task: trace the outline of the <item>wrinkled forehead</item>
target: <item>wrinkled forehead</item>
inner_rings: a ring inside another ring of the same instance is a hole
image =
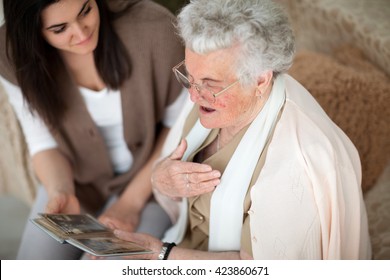
[[[188,48],[185,49],[185,59],[186,71],[194,77],[198,79],[205,79],[211,77],[222,79],[235,78],[235,69],[239,49],[236,47],[231,47],[210,52],[206,54],[200,54]]]

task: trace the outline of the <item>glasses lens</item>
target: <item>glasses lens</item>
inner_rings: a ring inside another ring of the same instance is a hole
[[[174,73],[179,83],[190,91],[192,90],[196,92],[198,94],[204,99],[211,103],[215,103],[215,98],[214,94],[211,90],[206,87],[199,85],[195,83],[191,83],[188,77],[188,73],[187,71],[184,63],[183,63],[177,67],[174,68]]]
[[[175,75],[177,79],[180,83],[181,84],[186,88],[187,88],[187,89],[191,87],[191,85],[189,81],[182,73],[177,70],[175,71]]]
[[[187,73],[184,62],[178,67],[176,68],[174,72],[176,77],[180,84],[181,84],[186,88],[190,88],[191,86],[191,84],[188,78],[186,77],[188,76]]]

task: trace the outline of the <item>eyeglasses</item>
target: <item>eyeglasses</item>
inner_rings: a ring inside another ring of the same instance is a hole
[[[189,90],[192,88],[194,88],[200,96],[206,100],[211,103],[215,103],[215,98],[225,92],[239,82],[238,81],[238,80],[216,93],[214,93],[212,89],[211,89],[206,86],[197,84],[198,83],[191,82],[188,78],[189,75],[186,69],[185,64],[185,60],[184,60],[172,68],[173,71],[178,81],[181,85]]]

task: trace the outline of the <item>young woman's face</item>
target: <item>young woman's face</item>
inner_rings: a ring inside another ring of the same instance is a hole
[[[62,52],[81,55],[90,54],[96,48],[98,40],[100,20],[98,7],[95,0],[60,0],[60,1],[52,4],[43,10],[41,15],[42,25],[42,34],[46,41],[52,46]]]

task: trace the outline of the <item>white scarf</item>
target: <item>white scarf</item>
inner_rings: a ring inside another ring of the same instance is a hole
[[[231,250],[240,251],[241,231],[243,223],[243,209],[244,201],[255,167],[275,125],[279,113],[285,101],[285,94],[284,77],[281,75],[275,79],[272,91],[266,103],[259,114],[251,124],[240,142],[228,164],[221,178],[221,182],[216,188],[211,197],[209,235],[209,251],[224,251]],[[180,208],[180,214],[177,223],[167,231],[164,240],[179,243],[183,240],[187,225],[188,215],[188,204],[187,199],[183,199]],[[186,138],[188,146],[182,160],[185,161],[205,140],[211,130],[203,127],[198,119]]]

